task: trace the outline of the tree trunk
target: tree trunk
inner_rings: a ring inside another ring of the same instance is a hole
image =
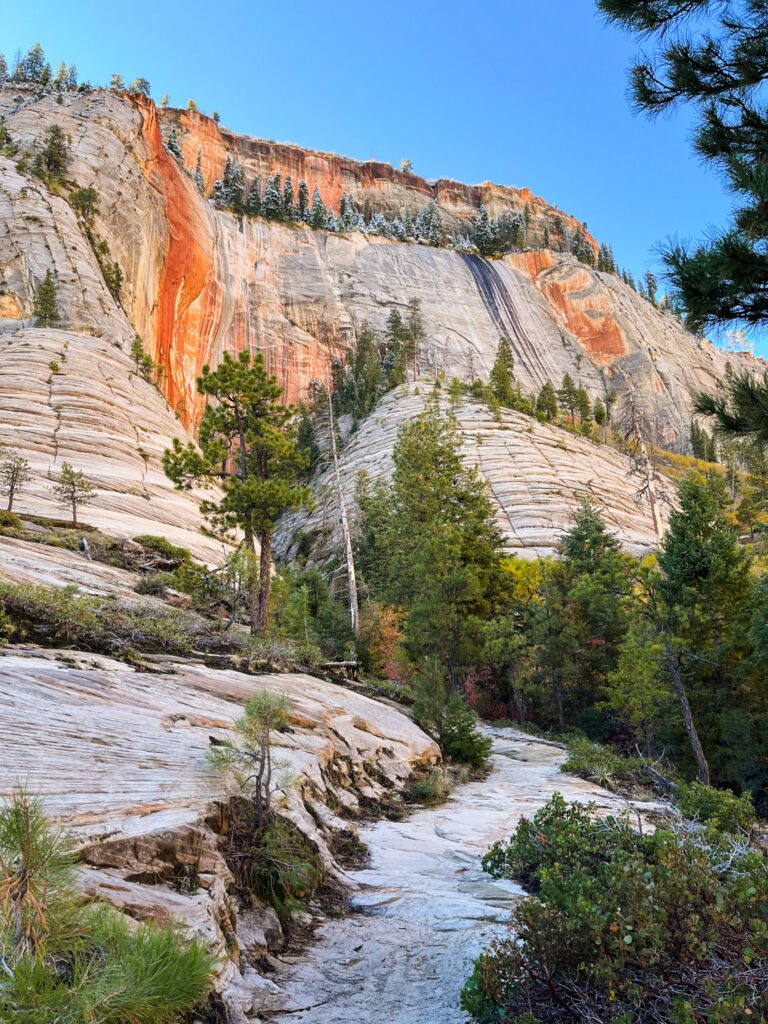
[[[680,705],[685,727],[697,767],[697,780],[704,785],[710,785],[711,779],[710,770],[696,729],[687,695],[680,671],[673,648],[669,642],[665,640],[664,647],[664,655]]]
[[[515,714],[518,724],[525,724],[526,718],[526,713],[525,704],[522,692],[519,686],[513,684],[512,688],[513,702],[515,710]]]
[[[248,606],[250,629],[252,635],[256,635],[260,632],[259,627],[259,588],[258,581],[251,577],[249,582],[248,595]],[[253,561],[251,567],[255,567],[256,558],[255,543],[255,539],[253,535],[250,531],[246,531],[244,541],[245,546],[251,553]],[[236,608],[233,612],[233,622],[236,615]]]
[[[343,492],[338,457],[333,410],[332,394],[329,383],[327,390],[334,471],[346,557],[349,598],[350,617],[353,634],[355,640],[359,639],[360,627],[356,575],[351,537],[345,500]]]
[[[554,684],[559,727],[561,733],[565,733],[564,703],[563,700],[563,689],[561,680],[557,677]]]
[[[15,489],[13,484],[11,484],[9,489],[7,510],[9,513],[12,512],[12,508],[14,499],[14,493]]]
[[[260,558],[258,594],[258,603],[256,619],[256,630],[253,629],[253,618],[252,622],[252,632],[262,636],[266,632],[268,626],[271,582],[271,566],[272,532],[271,528],[262,530],[259,537],[261,547]]]
[[[77,520],[77,506],[76,501],[72,500],[72,510],[73,528],[77,529],[78,525]]]

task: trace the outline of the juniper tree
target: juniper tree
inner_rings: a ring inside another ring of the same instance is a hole
[[[54,490],[60,504],[71,512],[73,529],[78,529],[78,509],[92,501],[95,491],[95,487],[86,477],[82,471],[75,470],[69,462],[65,461],[62,465],[58,480],[54,486]]]
[[[52,326],[60,323],[60,317],[57,300],[57,286],[50,268],[36,290],[32,314],[40,326]]]
[[[0,444],[0,492],[8,498],[6,509],[9,513],[13,510],[14,500],[32,478],[29,462],[16,452],[10,451],[4,446]]]
[[[694,151],[722,174],[738,202],[731,223],[718,235],[691,247],[678,241],[668,245],[662,256],[672,283],[687,312],[687,322],[696,330],[736,322],[759,325],[768,321],[768,263],[766,253],[768,210],[766,203],[765,139],[768,132],[768,112],[763,98],[768,77],[768,23],[763,2],[749,0],[598,0],[598,5],[608,19],[656,46],[638,59],[630,71],[631,92],[635,107],[653,116],[689,103],[698,118],[693,138]]]
[[[268,627],[270,597],[272,538],[276,520],[286,511],[311,504],[310,489],[297,483],[307,464],[306,454],[298,446],[294,409],[281,402],[283,390],[265,368],[263,355],[242,352],[236,360],[226,353],[216,370],[205,365],[197,383],[198,392],[209,399],[199,429],[199,446],[192,443],[183,446],[177,438],[163,456],[164,471],[177,487],[187,489],[200,484],[217,484],[222,490],[221,498],[210,498],[201,503],[201,509],[216,530],[238,529],[242,531],[246,548],[255,555],[256,542],[260,543],[260,566],[258,584],[251,587],[250,604],[251,629],[254,634],[263,634]]]

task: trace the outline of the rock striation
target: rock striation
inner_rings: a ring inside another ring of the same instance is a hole
[[[649,503],[639,495],[642,483],[633,475],[630,460],[610,446],[598,444],[563,429],[543,424],[523,414],[502,410],[496,419],[482,403],[463,401],[454,408],[463,441],[463,457],[485,480],[508,552],[529,558],[555,554],[559,537],[570,527],[574,510],[586,496],[599,507],[610,530],[618,537],[625,549],[635,554],[645,553],[657,544]],[[349,438],[339,461],[346,508],[354,515],[357,480],[362,472],[372,480],[391,475],[393,451],[399,428],[422,412],[431,389],[431,382],[422,380],[391,391]],[[278,557],[289,558],[300,550],[314,560],[322,561],[342,545],[338,495],[332,468],[328,466],[314,480],[315,509],[294,514],[282,522],[274,545]]]
[[[364,800],[376,802],[391,789],[401,787],[416,765],[436,763],[440,756],[435,744],[399,711],[335,685],[304,675],[252,676],[230,671],[216,671],[192,662],[166,664],[160,672],[141,672],[99,655],[8,647],[0,652],[0,727],[4,740],[0,754],[0,796],[7,797],[19,780],[42,797],[52,819],[75,837],[83,865],[83,882],[88,893],[110,901],[136,919],[174,919],[208,939],[221,958],[217,983],[236,1021],[256,1011],[275,986],[253,969],[259,958],[283,942],[278,919],[267,907],[248,909],[238,905],[231,875],[217,840],[221,810],[232,790],[207,764],[206,753],[215,740],[227,737],[248,696],[263,688],[288,696],[292,705],[291,730],[274,736],[275,755],[286,765],[286,778],[277,799],[282,812],[307,836],[330,874],[343,875],[329,847],[329,837],[350,827],[337,813],[354,813]]]
[[[217,211],[197,190],[192,175],[199,151],[208,188],[229,155],[239,160],[249,180],[278,170],[317,184],[331,203],[343,190],[390,213],[420,206],[434,198],[447,226],[472,221],[481,200],[494,212],[530,206],[534,233],[557,209],[523,190],[428,181],[391,168],[233,135],[198,113],[157,110],[151,101],[100,91],[64,94],[61,101],[0,90],[0,108],[22,153],[33,151],[46,127],[58,123],[71,138],[71,181],[98,189],[101,198],[94,232],[107,243],[124,276],[120,307],[106,291],[84,235],[64,197],[49,194],[40,182],[0,159],[0,200],[5,215],[0,233],[0,309],[7,329],[30,315],[35,282],[50,268],[56,273],[68,330],[98,332],[124,348],[136,330],[165,372],[163,391],[183,425],[194,427],[202,411],[194,380],[205,362],[216,362],[224,351],[260,350],[292,400],[303,399],[309,380],[327,375],[331,357],[343,353],[365,320],[381,330],[391,307],[419,298],[428,335],[419,356],[422,370],[443,369],[450,375],[488,374],[502,334],[512,342],[519,379],[532,390],[569,372],[597,398],[611,390],[638,405],[666,447],[683,448],[688,440],[691,391],[712,387],[725,368],[726,355],[685,332],[673,315],[661,313],[614,276],[587,269],[572,257],[540,249],[491,260],[355,232],[344,236]],[[162,143],[173,124],[178,128],[185,160],[174,159]]]

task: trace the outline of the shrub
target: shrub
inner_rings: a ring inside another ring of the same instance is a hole
[[[0,529],[24,530],[21,518],[14,513],[5,511],[0,511]]]
[[[608,746],[597,743],[582,737],[575,737],[568,743],[568,758],[560,765],[560,771],[571,773],[610,789],[614,789],[621,785],[638,786],[643,784],[642,759],[624,756]]]
[[[729,790],[721,790],[695,782],[677,787],[675,801],[682,814],[688,818],[708,824],[716,831],[726,832],[735,832],[739,830],[749,830],[756,820],[755,810],[749,793],[745,793],[738,797]]]
[[[436,659],[426,663],[416,677],[413,684],[414,700],[413,711],[416,722],[435,739],[446,757],[479,768],[484,767],[489,758],[492,744],[489,738],[483,735],[477,727],[477,717],[460,694],[448,695],[443,668]]]
[[[145,548],[168,560],[186,562],[191,559],[191,554],[189,550],[183,547],[174,545],[165,538],[161,536],[149,535],[141,535],[132,539],[137,543],[141,544]]]
[[[418,803],[428,806],[436,806],[445,802],[450,791],[450,784],[445,772],[439,768],[435,768],[427,775],[417,779],[405,790],[404,797],[407,802]]]
[[[450,759],[464,763],[476,768],[482,768],[487,764],[492,748],[492,741],[477,728],[477,717],[460,694],[455,694],[449,699],[442,718],[441,745],[444,752]]]
[[[745,1018],[762,1020],[768,1012],[768,876],[765,854],[742,843],[706,841],[700,831],[661,829],[646,837],[634,831],[625,817],[596,819],[593,806],[570,806],[558,794],[530,820],[523,819],[508,844],[495,844],[483,864],[496,877],[513,878],[531,886],[536,894],[521,901],[512,913],[510,937],[502,937],[479,957],[461,1003],[476,1021],[550,1024],[587,1019],[598,1024],[688,1024],[697,1021],[719,1024]]]
[[[322,880],[322,872],[318,856],[305,837],[290,823],[271,812],[259,824],[255,803],[237,797],[230,804],[227,815],[228,826],[224,853],[241,895],[246,899],[258,899],[266,902],[274,908],[284,923],[292,912],[302,910],[317,890]]]
[[[170,584],[169,579],[169,574],[158,572],[152,572],[140,577],[135,587],[136,593],[146,596],[153,596],[162,598],[165,594],[166,590]]]
[[[0,991],[0,1019],[38,1024],[76,1024],[97,1020],[103,1024],[172,1024],[201,1003],[209,988],[214,960],[200,943],[186,941],[173,926],[142,924],[135,928],[111,907],[82,905],[76,885],[76,867],[66,839],[52,830],[38,801],[19,793],[0,811],[0,954],[4,971]]]
[[[183,655],[191,653],[196,644],[206,646],[206,625],[195,616],[172,609],[150,608],[98,597],[80,595],[67,588],[51,589],[30,584],[0,583],[0,606],[13,624],[15,637],[53,646],[67,647],[116,655],[133,651],[159,652]]]

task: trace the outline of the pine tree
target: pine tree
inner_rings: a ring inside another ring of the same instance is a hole
[[[149,81],[143,77],[138,77],[132,81],[129,90],[132,94],[140,95],[146,98],[150,98],[151,94],[151,89]]]
[[[33,479],[28,460],[17,453],[7,449],[4,445],[0,444],[0,492],[8,498],[6,511],[12,513],[15,499],[23,489],[27,483]]]
[[[316,184],[313,191],[312,206],[310,218],[310,224],[313,229],[322,229],[326,227],[327,217],[326,210],[320,194],[319,188]]]
[[[219,483],[222,497],[207,499],[200,508],[217,530],[241,529],[247,548],[255,553],[256,540],[260,545],[260,565],[258,585],[252,587],[250,606],[251,628],[254,634],[265,633],[269,620],[272,549],[272,537],[276,521],[284,512],[312,504],[310,491],[296,482],[306,468],[306,458],[297,445],[295,410],[282,404],[282,389],[266,371],[262,354],[242,352],[236,361],[227,352],[215,371],[205,366],[198,382],[198,392],[213,400],[206,407],[199,430],[199,446],[190,442],[185,446],[177,439],[165,453],[163,461],[165,472],[177,487],[188,488],[204,483]]]
[[[517,408],[521,397],[519,385],[514,374],[514,359],[511,346],[507,338],[502,337],[499,341],[495,361],[489,377],[489,385],[492,392],[497,401],[508,408],[513,409]]]
[[[762,97],[768,74],[764,54],[768,46],[768,25],[763,4],[744,0],[696,0],[692,3],[668,0],[599,0],[598,7],[615,23],[642,36],[647,53],[630,71],[631,93],[636,106],[653,116],[688,102],[699,117],[693,140],[695,151],[725,175],[729,188],[738,198],[732,224],[715,237],[690,247],[682,243],[671,244],[662,255],[673,285],[687,312],[687,321],[696,332],[726,323],[764,324],[768,318],[768,263],[765,258],[764,240],[768,232],[764,174],[764,142],[768,128],[768,114]],[[648,52],[649,39],[658,45],[655,53]]]
[[[282,201],[283,215],[285,219],[292,220],[296,218],[296,211],[294,205],[294,190],[291,176],[286,174],[283,190]]]
[[[44,51],[38,42],[28,51],[22,62],[22,73],[24,81],[33,82],[40,82],[46,65]]]
[[[592,407],[588,392],[582,387],[577,388],[577,407],[579,419],[583,427],[588,427],[592,421]]]
[[[557,419],[559,412],[557,401],[557,396],[554,387],[551,382],[547,381],[543,386],[537,398],[536,405],[536,413],[548,422],[552,422]]]
[[[381,212],[377,212],[371,219],[369,226],[369,230],[373,234],[389,237],[391,234],[391,229],[387,220]]]
[[[62,91],[67,85],[69,77],[69,69],[63,60],[59,65],[53,80],[54,87],[59,91]]]
[[[0,88],[7,83],[9,77],[9,73],[7,61],[4,54],[0,53]]]
[[[261,185],[260,180],[257,176],[252,182],[249,190],[245,206],[245,213],[251,216],[260,216],[262,207],[261,192]]]
[[[481,256],[493,255],[496,250],[496,238],[495,233],[490,223],[486,207],[481,204],[478,216],[475,221],[473,232],[473,241],[477,248]]]
[[[73,528],[78,529],[78,509],[92,501],[95,490],[94,486],[85,476],[83,472],[75,470],[69,462],[65,461],[62,465],[58,480],[53,489],[58,498],[60,504],[71,511]]]
[[[468,664],[476,653],[484,619],[488,616],[495,591],[502,542],[483,482],[462,462],[459,430],[452,419],[443,415],[434,403],[424,413],[400,430],[394,453],[393,484],[361,489],[362,518],[359,559],[366,581],[376,595],[408,611],[405,642],[410,656],[419,664],[436,657],[455,687],[460,665]]]
[[[38,325],[43,326],[56,326],[60,321],[57,298],[57,286],[52,273],[49,268],[44,278],[37,288],[33,307],[32,316],[37,319]]]
[[[309,191],[307,183],[301,178],[298,185],[297,212],[297,220],[304,222],[308,221],[310,212],[309,207]]]
[[[69,157],[69,148],[68,141],[61,127],[57,124],[52,124],[43,135],[43,145],[35,156],[32,166],[33,173],[38,177],[49,182],[58,182],[62,180],[67,170]]]
[[[281,174],[278,172],[268,179],[262,199],[261,208],[261,213],[265,218],[275,220],[281,220],[283,217],[283,201],[281,187]]]
[[[201,195],[205,195],[205,180],[202,169],[202,150],[198,149],[194,178],[197,189]]]
[[[651,271],[647,271],[644,276],[645,288],[646,295],[648,300],[652,305],[656,306],[657,302],[656,298],[657,286],[657,280],[655,276]]]
[[[122,76],[118,73],[113,73],[110,82],[110,89],[115,92],[120,92],[125,91],[125,84]]]
[[[579,403],[578,398],[578,390],[570,374],[566,373],[563,378],[561,386],[557,393],[558,403],[570,414],[571,423],[575,424],[577,411]]]
[[[720,482],[692,472],[682,481],[678,494],[679,507],[672,511],[658,560],[661,577],[657,585],[660,600],[659,627],[663,641],[664,663],[677,698],[700,782],[710,784],[710,757],[715,746],[722,743],[724,717],[745,698],[739,691],[739,665],[743,658],[752,604],[752,584],[749,558],[725,516],[727,500]]]
[[[166,141],[166,149],[178,160],[183,162],[183,155],[179,141],[176,126],[173,125]]]

